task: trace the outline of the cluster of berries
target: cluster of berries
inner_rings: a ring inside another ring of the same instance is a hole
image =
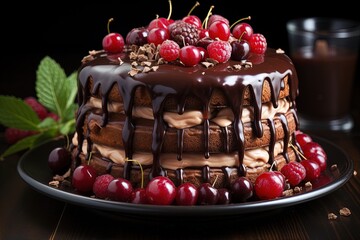
[[[264,172],[257,177],[254,183],[250,181],[247,177],[241,176],[236,179],[230,184],[229,188],[216,188],[209,183],[203,183],[197,187],[193,184],[189,182],[183,183],[177,186],[166,176],[160,176],[152,178],[145,187],[134,188],[129,180],[120,177],[116,178],[109,174],[98,175],[95,169],[91,166],[87,164],[83,164],[74,169],[72,176],[72,185],[78,193],[87,195],[92,194],[97,198],[115,201],[142,204],[165,205],[215,205],[245,202],[255,200],[270,200],[283,196],[284,191],[318,179],[323,171],[327,169],[327,156],[323,148],[318,143],[314,142],[310,136],[298,130],[295,135],[299,146],[294,148],[302,158],[300,161],[292,161],[286,164],[279,170],[272,170]],[[64,148],[58,148],[53,150],[49,156],[49,165],[54,173],[64,173],[66,168],[70,167],[70,152]]]
[[[294,150],[298,152],[302,159],[299,161],[291,161],[283,166],[280,171],[270,171],[260,174],[255,181],[255,191],[257,196],[261,199],[273,199],[282,196],[283,192],[287,187],[288,184],[292,188],[298,186],[302,183],[314,181],[319,178],[322,172],[326,170],[327,166],[327,155],[321,145],[313,141],[309,135],[298,130],[295,135],[300,149],[293,145]]]
[[[98,175],[93,167],[87,164],[83,164],[75,168],[72,177],[71,184],[78,193],[86,195],[94,195],[96,198],[122,202],[140,204],[189,206],[190,205],[216,205],[244,202],[253,197],[253,184],[247,177],[239,177],[231,184],[230,188],[216,188],[209,183],[203,183],[197,187],[193,184],[189,182],[183,183],[176,187],[172,180],[165,176],[159,176],[152,178],[145,186],[134,188],[129,180],[119,177],[116,178],[109,174]]]
[[[267,48],[266,38],[261,33],[254,33],[252,26],[242,20],[249,20],[250,17],[241,19],[230,25],[228,19],[218,14],[211,14],[212,7],[203,23],[198,16],[189,14],[181,19],[176,20],[170,19],[170,14],[168,18],[158,17],[154,19],[145,27],[134,28],[127,34],[125,40],[120,33],[110,32],[108,24],[108,34],[103,38],[102,45],[104,50],[109,53],[118,53],[123,51],[125,44],[141,46],[145,44],[154,44],[160,47],[159,55],[166,61],[171,62],[178,60],[185,66],[193,66],[209,58],[219,63],[227,62],[230,58],[237,61],[246,60],[250,54],[264,54]],[[171,14],[171,1],[170,4],[170,12]]]
[[[30,96],[25,98],[24,97],[24,102],[32,108],[35,112],[39,118],[41,120],[46,119],[44,118],[50,117],[57,121],[59,117],[54,113],[47,110],[35,97]],[[10,145],[14,144],[24,138],[33,135],[37,133],[38,132],[28,130],[24,130],[16,128],[8,127],[5,130],[5,141]]]

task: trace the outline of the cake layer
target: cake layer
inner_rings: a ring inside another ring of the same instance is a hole
[[[297,126],[294,111],[290,110],[285,114],[277,115],[273,118],[264,119],[262,122],[263,130],[263,136],[259,138],[255,136],[252,126],[250,121],[244,124],[244,145],[245,149],[251,149],[269,145],[273,138],[275,141],[284,139],[287,135],[291,134],[295,131]],[[101,127],[102,120],[102,116],[92,113],[87,116],[85,122],[83,132],[91,142],[115,148],[124,148],[124,144],[121,136],[124,125],[125,117],[122,115],[115,116],[111,115],[110,120],[105,127]],[[186,152],[206,152],[204,141],[204,126],[201,124],[194,127],[182,129],[168,128],[164,137],[162,148],[163,153],[173,152],[177,153]],[[209,124],[208,145],[208,151],[211,153],[216,153],[233,151],[238,148],[235,134],[232,125],[221,127],[214,123]],[[146,151],[151,152],[153,125],[153,120],[135,119],[136,128],[134,132],[133,143],[133,152],[141,152]]]

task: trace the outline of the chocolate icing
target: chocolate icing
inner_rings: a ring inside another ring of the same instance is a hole
[[[257,64],[253,63],[252,67],[239,70],[231,69],[233,65],[241,63],[233,60],[207,68],[200,64],[194,67],[185,67],[178,64],[161,64],[157,71],[142,73],[130,76],[131,64],[127,54],[123,53],[119,56],[122,61],[121,65],[116,57],[101,53],[95,55],[93,60],[84,63],[79,69],[78,80],[79,93],[78,97],[79,109],[77,114],[76,131],[78,135],[78,157],[81,152],[83,140],[88,139],[88,153],[91,152],[91,142],[88,134],[83,134],[83,127],[86,113],[90,110],[86,104],[91,95],[99,93],[102,98],[102,126],[106,126],[108,119],[108,94],[115,84],[122,96],[126,118],[122,135],[126,157],[132,160],[133,150],[133,137],[136,126],[132,118],[132,111],[134,103],[134,94],[136,89],[141,86],[148,90],[151,96],[154,121],[152,136],[152,144],[153,164],[150,176],[166,175],[166,171],[161,167],[160,158],[164,136],[167,130],[167,126],[162,118],[163,114],[164,103],[169,96],[174,97],[177,101],[177,110],[180,115],[184,112],[186,100],[188,96],[196,97],[202,103],[204,120],[203,124],[204,144],[205,148],[204,155],[207,159],[211,156],[208,149],[209,129],[209,101],[215,88],[223,91],[228,103],[234,114],[233,128],[235,133],[238,147],[239,164],[238,175],[243,175],[245,171],[242,161],[244,154],[244,127],[241,120],[244,92],[249,87],[251,98],[251,105],[254,110],[253,126],[257,137],[261,137],[263,133],[261,121],[261,114],[262,102],[261,98],[264,81],[268,82],[271,89],[271,103],[276,107],[280,92],[284,87],[283,79],[288,75],[290,88],[289,99],[292,103],[293,113],[296,119],[295,100],[298,94],[298,81],[295,69],[287,55],[278,53],[273,49],[268,49],[265,54],[263,62]],[[270,163],[274,160],[273,151],[275,143],[275,129],[273,120],[267,119],[271,129],[271,142],[269,148]],[[282,125],[286,132],[283,156],[287,159],[287,144],[290,138],[285,115],[280,114]],[[183,131],[178,129],[178,161],[182,158]],[[129,178],[132,162],[127,162],[125,169],[125,177]],[[206,181],[209,177],[209,167],[203,166],[203,177]],[[90,78],[93,82],[93,88],[89,89]],[[224,128],[224,141],[227,141],[226,135],[226,128]],[[177,174],[181,182],[181,169]],[[224,168],[223,172],[227,177],[228,171]],[[225,147],[229,145],[224,143]]]

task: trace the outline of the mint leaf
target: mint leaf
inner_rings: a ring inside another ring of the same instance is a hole
[[[23,150],[25,150],[32,147],[33,146],[35,141],[42,135],[40,134],[35,134],[37,135],[32,135],[22,139],[17,142],[9,147],[7,150],[0,155],[0,160],[1,160],[6,157]]]
[[[22,99],[11,96],[0,96],[0,123],[5,126],[8,127],[16,128],[24,130],[38,130],[37,125],[41,122],[37,115],[31,107],[25,103]]]
[[[77,92],[76,77],[75,73],[67,78],[66,74],[59,64],[50,57],[46,56],[41,60],[40,64],[36,73],[37,78],[36,83],[36,91],[39,102],[43,104],[47,108],[51,111],[56,113],[60,118],[61,121],[64,117],[64,114],[67,110],[70,105],[74,102],[74,98]]]

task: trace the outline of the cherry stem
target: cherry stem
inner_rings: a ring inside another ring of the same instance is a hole
[[[245,32],[242,32],[238,40],[240,41],[245,33],[247,33],[247,31],[243,31]]]
[[[110,22],[111,22],[115,19],[111,18],[108,20],[107,29],[108,33],[110,33],[110,27],[109,29]]]
[[[304,159],[306,160],[307,158],[296,148],[298,147],[296,147],[291,143],[289,141],[289,144],[294,150],[295,151]]]
[[[200,5],[201,4],[197,1],[193,7],[192,7],[187,16],[190,16],[192,12],[196,7]]]
[[[214,7],[214,5],[212,5],[209,10],[203,23],[203,27],[202,25],[203,28],[207,28],[208,20],[211,14],[212,14],[212,10]]]
[[[69,151],[70,143],[69,137],[66,133],[65,137],[66,139],[66,149],[68,149]]]
[[[247,20],[251,20],[251,16],[247,16],[249,17],[242,18],[233,23],[230,27],[230,29],[234,26],[241,21]]]
[[[214,187],[218,179],[218,175],[216,173],[215,179],[212,185],[212,187]]]
[[[170,20],[172,13],[172,4],[171,0],[167,1],[169,2],[169,14],[167,18],[167,20]]]
[[[91,157],[92,159],[92,152],[93,154],[92,150],[89,154],[89,156],[87,160],[87,165],[91,164],[90,163]]]
[[[136,160],[132,159],[130,159],[126,158],[126,161],[133,162],[134,162],[139,165],[141,173],[141,188],[145,187],[144,186],[144,174],[142,166],[140,162]]]

